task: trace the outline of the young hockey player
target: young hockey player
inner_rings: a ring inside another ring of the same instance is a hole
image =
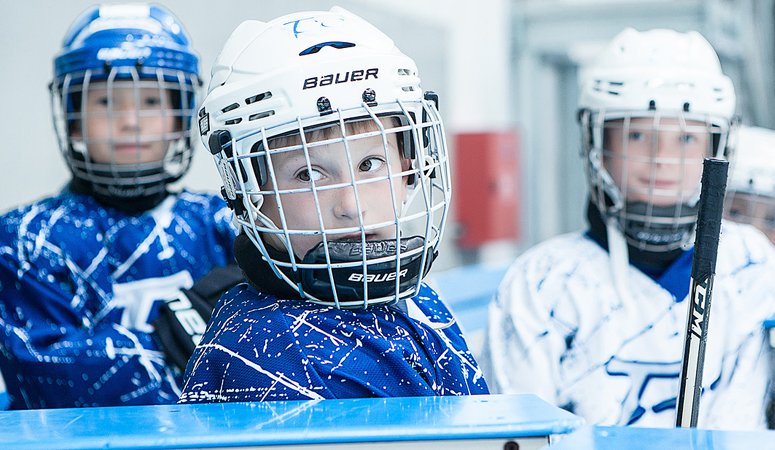
[[[54,78],[50,86],[55,127],[72,180],[59,194],[0,216],[0,363],[12,409],[170,403],[178,399],[183,369],[198,337],[203,331],[212,306],[207,303],[231,273],[217,273],[202,286],[193,284],[213,269],[221,269],[233,260],[234,229],[230,210],[219,196],[169,192],[167,185],[181,177],[189,167],[192,151],[190,144],[198,76],[198,60],[179,21],[165,9],[154,5],[131,4],[93,7],[84,12],[71,27],[54,62]]]
[[[753,225],[765,234],[775,244],[775,131],[765,128],[744,126],[739,129],[734,161],[730,171],[724,204],[724,216],[729,220]],[[771,390],[767,410],[767,424],[770,429],[775,428],[775,398]],[[774,329],[767,329],[770,345],[769,355],[771,367],[770,372],[771,380],[775,380],[775,354],[772,349]]]
[[[769,129],[757,127],[741,127],[738,134],[738,141],[727,187],[727,195],[725,201],[725,217],[736,222],[752,224],[765,233],[770,240],[775,243],[775,131]]]
[[[306,12],[284,16],[267,23],[246,21],[233,32],[214,67],[210,90],[199,113],[201,134],[214,155],[241,231],[235,242],[235,257],[250,281],[227,292],[218,304],[205,334],[189,363],[180,402],[262,401],[357,397],[484,394],[489,391],[450,311],[422,280],[436,255],[447,215],[450,191],[448,159],[442,124],[432,96],[421,91],[415,63],[396,48],[390,39],[370,24],[338,7],[328,12]]]
[[[579,114],[590,197],[588,208],[589,231],[552,238],[521,255],[509,270],[491,304],[482,366],[493,389],[503,393],[532,392],[585,418],[589,424],[674,427],[688,304],[693,237],[704,157],[727,158],[735,128],[735,98],[731,81],[723,75],[715,51],[700,34],[658,30],[641,32],[629,28],[618,35],[591,66],[580,74]],[[749,429],[763,426],[768,375],[761,322],[775,311],[775,252],[765,237],[753,227],[727,222],[723,224],[714,285],[698,424],[703,428]]]

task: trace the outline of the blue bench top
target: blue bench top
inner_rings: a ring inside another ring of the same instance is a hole
[[[349,443],[540,437],[569,432],[583,425],[583,419],[547,403],[535,395],[511,395],[342,399],[334,400],[113,407],[10,411],[0,411],[0,448],[5,449],[152,449],[201,448],[301,444]]]
[[[579,429],[570,434],[562,436],[558,443],[551,446],[550,450],[632,450],[639,449],[704,450],[750,450],[775,449],[775,431],[715,431],[692,428],[678,428],[662,429],[627,427],[608,427],[588,426]]]

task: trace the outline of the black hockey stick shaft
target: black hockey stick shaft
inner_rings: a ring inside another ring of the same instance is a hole
[[[728,161],[713,159],[704,159],[697,222],[691,276],[690,301],[688,306],[687,323],[678,396],[676,426],[681,427],[696,427],[698,418],[706,343],[710,313],[712,288],[717,256],[724,197],[726,188],[728,165]]]

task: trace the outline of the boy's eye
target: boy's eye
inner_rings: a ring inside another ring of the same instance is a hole
[[[629,133],[629,140],[636,141],[641,141],[645,139],[645,133],[638,131],[633,131]]]
[[[314,169],[312,170],[303,169],[296,174],[297,179],[303,182],[309,182],[313,180],[317,182],[322,178],[322,174],[318,171]]]
[[[360,172],[372,172],[381,169],[384,163],[380,158],[372,157],[367,159],[360,163],[359,168]]]
[[[695,135],[691,134],[687,134],[682,136],[682,142],[685,144],[693,144],[697,142],[698,142],[698,137]]]
[[[96,104],[101,106],[105,106],[107,107],[109,103],[109,100],[107,96],[101,96],[96,98]]]
[[[160,97],[148,97],[144,99],[144,102],[145,106],[152,107],[158,107],[161,105],[161,101]]]
[[[742,218],[743,214],[741,210],[736,208],[730,208],[728,214],[731,219],[738,220]]]

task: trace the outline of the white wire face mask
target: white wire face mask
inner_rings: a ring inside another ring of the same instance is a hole
[[[235,209],[235,221],[259,250],[276,275],[309,301],[344,308],[387,304],[415,295],[436,254],[446,221],[450,193],[448,160],[442,122],[434,105],[424,100],[382,103],[375,109],[365,103],[360,107],[299,119],[294,123],[259,129],[232,141],[228,132],[213,132],[209,142],[224,182],[224,195]]]
[[[720,124],[724,122],[703,116],[684,113],[667,115],[657,111],[645,113],[604,113],[592,114],[585,110],[582,115],[583,129],[589,134],[585,137],[587,170],[592,200],[607,222],[614,220],[630,245],[641,250],[662,252],[676,249],[690,243],[696,220],[703,160],[708,157],[720,156],[727,140],[728,128]]]
[[[95,192],[112,197],[132,198],[156,194],[164,190],[166,184],[179,178],[187,171],[191,161],[191,128],[194,111],[194,90],[198,83],[196,76],[182,71],[151,68],[139,72],[135,67],[114,67],[108,72],[88,70],[69,74],[51,84],[52,108],[55,126],[65,160],[75,176],[91,183]]]

